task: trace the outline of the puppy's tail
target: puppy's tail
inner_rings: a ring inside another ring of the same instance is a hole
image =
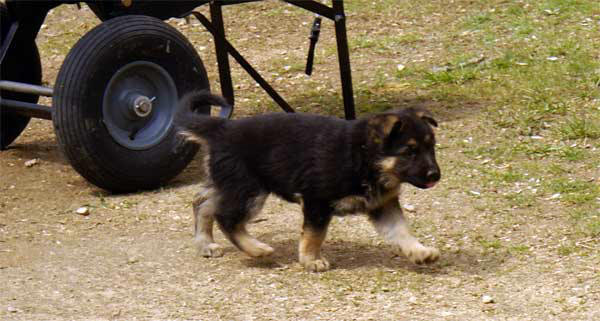
[[[227,120],[223,118],[213,117],[209,116],[210,106],[219,106],[223,108],[230,108],[229,104],[221,97],[210,94],[208,91],[198,91],[189,93],[182,97],[178,104],[174,122],[179,135],[184,136],[187,141],[191,141],[197,143],[201,143],[205,141],[209,141],[218,136]]]

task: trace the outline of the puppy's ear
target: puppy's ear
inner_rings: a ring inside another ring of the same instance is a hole
[[[390,136],[393,133],[397,133],[402,131],[403,125],[402,121],[398,115],[390,114],[382,114],[371,117],[368,122],[368,127],[369,139],[374,143],[379,144],[383,144],[386,138]]]
[[[433,118],[433,114],[429,111],[425,109],[420,109],[416,111],[417,118],[418,117],[422,119],[434,127],[438,127],[438,125],[437,121]]]

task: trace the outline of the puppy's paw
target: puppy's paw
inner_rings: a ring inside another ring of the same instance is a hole
[[[321,272],[326,271],[330,269],[330,265],[328,261],[324,258],[321,257],[321,258],[313,260],[307,260],[303,262],[301,262],[305,269],[306,270],[312,272]]]
[[[415,264],[432,263],[438,260],[440,255],[439,251],[435,248],[431,247],[427,247],[419,244],[407,249],[403,249],[403,252],[408,259]]]
[[[223,253],[223,249],[219,244],[215,243],[209,243],[198,247],[198,252],[201,256],[206,257],[210,257],[214,258],[223,256],[224,252]]]
[[[266,244],[257,241],[250,247],[245,248],[244,251],[245,252],[249,255],[253,257],[266,257],[271,255],[274,251],[274,249],[270,246]]]

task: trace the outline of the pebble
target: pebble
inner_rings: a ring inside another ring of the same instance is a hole
[[[416,208],[415,207],[415,206],[410,204],[406,204],[402,206],[404,207],[403,208],[409,212],[414,212]]]
[[[90,214],[89,208],[84,206],[85,207],[81,207],[76,210],[76,213],[80,215],[84,215],[85,216]]]
[[[35,165],[39,164],[39,160],[38,158],[34,158],[34,159],[29,160],[24,163],[25,167],[31,167]]]
[[[13,313],[19,312],[18,311],[18,309],[14,307],[10,306],[8,306],[7,309],[8,312]]]
[[[483,295],[482,298],[482,302],[485,304],[494,303],[494,299],[490,296],[488,295]]]

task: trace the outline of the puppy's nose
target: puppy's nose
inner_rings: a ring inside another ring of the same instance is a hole
[[[429,170],[426,175],[427,180],[430,182],[436,182],[440,180],[441,176],[440,172],[437,170]]]

